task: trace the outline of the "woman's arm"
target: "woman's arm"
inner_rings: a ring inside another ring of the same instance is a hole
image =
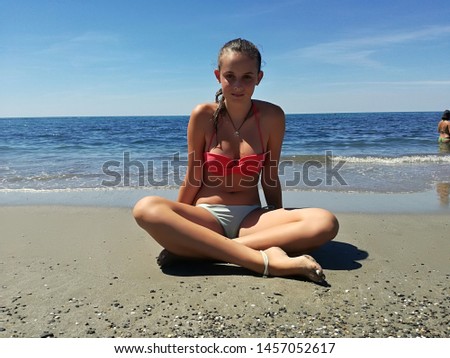
[[[278,174],[278,166],[281,153],[281,149],[285,131],[285,115],[281,108],[275,106],[268,116],[268,120],[267,120],[269,131],[268,129],[269,137],[267,147],[267,156],[263,168],[261,182],[267,205],[272,206],[275,208],[282,208],[282,195],[281,186]]]
[[[205,105],[199,105],[192,111],[188,126],[187,133],[188,163],[185,179],[180,187],[178,197],[178,202],[180,202],[193,205],[196,196],[202,184],[203,172],[203,153],[205,145],[205,120],[208,116]]]

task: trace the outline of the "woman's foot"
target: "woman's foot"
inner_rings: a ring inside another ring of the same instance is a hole
[[[325,281],[325,275],[322,268],[313,257],[307,255],[303,255],[295,257],[289,257],[281,248],[273,247],[263,251],[267,254],[268,260],[268,270],[270,275],[275,276],[301,276],[318,283]]]

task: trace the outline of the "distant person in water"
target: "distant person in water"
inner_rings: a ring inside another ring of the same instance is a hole
[[[324,281],[323,269],[312,257],[306,254],[333,239],[338,231],[338,223],[334,215],[324,209],[310,208],[288,210],[283,208],[281,187],[278,175],[278,167],[285,128],[285,115],[281,108],[271,103],[252,98],[255,88],[262,81],[261,55],[256,46],[249,41],[239,38],[226,43],[219,52],[217,69],[213,72],[221,87],[216,95],[216,102],[197,105],[191,113],[187,131],[188,165],[185,179],[180,188],[177,202],[155,196],[144,197],[134,206],[133,214],[138,224],[164,248],[157,259],[161,267],[181,258],[213,260],[235,264],[266,276],[301,276],[316,282]],[[258,185],[260,181],[268,207],[261,207]]]
[[[439,122],[438,127],[439,136],[438,141],[440,143],[450,143],[450,112],[449,110],[445,110],[442,115],[441,121]]]

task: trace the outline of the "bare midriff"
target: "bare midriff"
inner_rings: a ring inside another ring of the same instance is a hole
[[[203,184],[196,196],[194,202],[196,205],[201,203],[212,204],[237,205],[260,205],[260,200],[258,188],[259,175],[252,176],[248,175],[243,176],[238,174],[225,176],[212,176],[205,172]]]

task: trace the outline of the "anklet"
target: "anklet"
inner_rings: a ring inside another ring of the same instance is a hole
[[[263,278],[267,278],[269,274],[269,262],[267,254],[264,251],[260,250],[260,252],[263,258],[264,264],[264,269]]]

